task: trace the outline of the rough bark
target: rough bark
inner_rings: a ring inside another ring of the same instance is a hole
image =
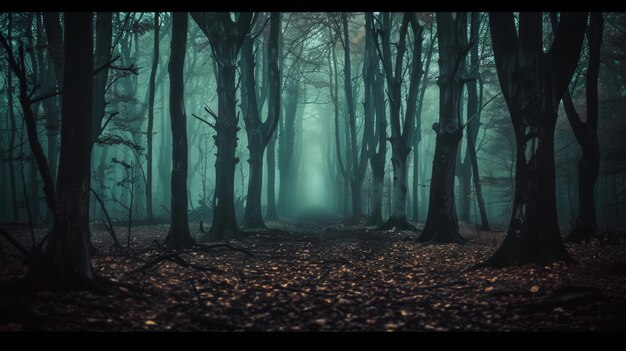
[[[568,86],[577,65],[585,32],[587,13],[561,13],[561,22],[548,53],[543,52],[542,13],[520,13],[519,36],[515,30],[513,13],[490,13],[490,24],[497,71],[503,94],[509,109],[516,137],[516,174],[513,210],[506,238],[502,244],[490,258],[477,266],[499,267],[533,263],[544,265],[560,260],[572,261],[562,241],[556,210],[554,147],[554,135],[559,103]]]
[[[184,106],[184,80],[183,73],[187,42],[188,16],[186,12],[173,12],[172,17],[172,30],[170,58],[168,68],[170,83],[170,101],[169,105],[172,136],[172,160],[171,183],[171,219],[169,232],[164,242],[165,248],[176,250],[192,247],[195,243],[190,233],[188,221],[188,194],[187,185],[188,163],[188,152],[186,118],[186,114]]]
[[[61,141],[56,193],[56,214],[41,261],[34,255],[34,262],[30,267],[27,278],[35,285],[48,287],[78,289],[93,288],[99,285],[93,272],[90,260],[88,235],[89,231],[89,204],[91,145],[91,133],[84,131],[90,131],[92,126],[93,52],[93,13],[79,13],[71,12],[64,15],[66,30],[64,47],[65,51],[64,72],[64,93],[62,107]]]
[[[10,129],[8,149],[9,177],[10,179],[11,203],[14,222],[20,222],[20,217],[17,196],[17,191],[15,174],[14,157],[15,142],[16,140],[17,132],[14,109],[13,96],[13,72],[10,68],[7,73],[7,103],[8,117]],[[8,33],[7,43],[8,43],[6,50],[12,52],[12,14],[9,14]]]
[[[59,13],[55,12],[46,13],[42,13],[43,21],[47,42],[47,63],[45,84],[42,84],[42,93],[50,93],[62,89],[63,79],[63,41]],[[43,105],[46,116],[47,142],[47,156],[49,168],[54,182],[56,178],[59,152],[60,105],[60,98],[54,97],[43,100]],[[46,221],[51,223],[53,215],[52,211],[48,211]]]
[[[112,12],[97,12],[96,19],[95,66],[97,68],[106,64],[111,57],[112,33]],[[105,67],[97,72],[94,76],[93,99],[93,111],[92,116],[93,120],[92,137],[92,143],[95,143],[102,132],[102,123],[105,113],[106,102],[105,97],[107,84],[109,73],[109,68]]]
[[[454,183],[457,151],[459,143],[462,137],[462,128],[460,122],[460,106],[463,88],[463,82],[459,68],[469,49],[466,36],[461,28],[466,25],[466,13],[457,13],[455,18],[449,13],[436,13],[438,33],[439,61],[440,74],[437,82],[440,92],[440,101],[439,122],[433,125],[433,129],[437,135],[433,162],[427,219],[422,233],[417,240],[421,242],[460,243],[466,241],[459,233],[459,229],[455,204]]]
[[[348,115],[349,137],[349,146],[350,161],[348,169],[352,204],[352,214],[353,218],[358,219],[362,214],[362,186],[367,166],[367,160],[368,140],[370,136],[372,128],[371,126],[372,122],[371,109],[369,105],[369,93],[366,91],[366,96],[363,133],[359,151],[357,141],[356,114],[352,82],[350,46],[349,28],[347,14],[342,12],[344,60],[344,86]],[[366,83],[366,90],[371,87]],[[366,41],[366,46],[370,45]],[[369,78],[364,76],[364,80]],[[370,47],[366,47],[366,52],[369,48]],[[364,65],[366,67],[367,61]]]
[[[239,160],[235,155],[237,143],[238,119],[236,112],[236,87],[235,82],[236,60],[243,42],[250,32],[253,17],[253,13],[239,13],[237,20],[233,21],[229,13],[192,13],[191,15],[210,42],[214,57],[218,61],[217,75],[218,111],[214,127],[216,131],[215,140],[217,151],[215,166],[216,171],[215,192],[215,205],[212,226],[202,240],[222,240],[235,237],[239,233],[234,204],[234,175],[235,167]]]
[[[276,148],[277,134],[275,133],[270,139],[267,146],[266,158],[267,166],[267,198],[266,213],[265,218],[268,220],[278,220],[277,210],[276,205],[275,186],[276,162]]]
[[[278,36],[280,29],[280,13],[275,12],[270,15],[270,32],[268,48],[268,73],[267,78],[269,83],[268,117],[264,123],[260,117],[260,109],[257,102],[257,87],[254,72],[253,38],[249,37],[245,39],[242,48],[242,79],[243,83],[242,90],[242,100],[244,108],[244,119],[248,139],[250,172],[245,212],[244,216],[243,227],[248,228],[266,228],[262,214],[261,203],[263,164],[263,156],[265,149],[277,126],[280,109],[280,79],[278,67]]]
[[[146,157],[147,161],[146,168],[146,196],[147,220],[149,224],[154,220],[152,199],[153,163],[153,137],[154,115],[155,88],[156,73],[158,68],[159,56],[159,36],[160,32],[159,21],[159,12],[155,12],[154,17],[154,34],[153,55],[153,59],[149,81],[148,121],[146,136],[147,140],[147,152]]]
[[[386,111],[386,106],[384,96],[384,78],[380,68],[380,57],[376,54],[375,43],[371,41],[368,54],[370,55],[369,60],[370,78],[372,101],[375,117],[375,126],[374,135],[370,138],[368,147],[370,166],[372,170],[372,209],[369,215],[368,221],[368,225],[372,225],[379,226],[383,224],[382,214],[383,204],[383,192],[387,146],[386,133],[387,126]],[[373,41],[376,34],[371,13],[366,13],[366,40]]]
[[[600,64],[600,57],[603,28],[603,18],[601,13],[595,12],[591,14],[587,34],[589,49],[589,55],[585,85],[586,89],[586,120],[582,121],[574,106],[569,91],[566,91],[563,97],[563,103],[567,117],[576,139],[582,150],[582,155],[578,162],[578,170],[579,174],[578,187],[579,213],[576,219],[568,237],[568,241],[579,242],[597,235],[597,226],[595,199],[595,186],[598,177],[600,162],[599,143],[597,130],[598,120],[598,79]]]
[[[423,103],[426,90],[428,86],[428,81],[431,61],[434,48],[434,30],[431,26],[430,32],[429,45],[423,70],[424,74],[423,81],[420,88],[419,97],[416,110],[415,123],[415,129],[413,135],[413,175],[412,198],[413,203],[412,210],[412,222],[419,222],[419,211],[418,190],[421,186],[419,183],[420,164],[419,159],[419,148],[422,137],[422,115]]]
[[[479,210],[482,230],[491,231],[489,224],[482,193],[482,186],[480,181],[476,150],[476,142],[480,124],[482,92],[482,85],[480,95],[478,92],[477,82],[480,81],[478,43],[478,35],[480,27],[478,12],[472,12],[471,19],[471,38],[475,43],[470,50],[470,69],[468,73],[467,91],[468,92],[466,136],[467,144],[465,156],[462,164],[465,172],[471,172],[462,179],[467,183],[460,186],[464,193],[462,196],[465,200],[462,207],[462,215],[461,219],[467,222],[470,222],[469,212],[471,201],[471,186],[474,185],[475,195]]]
[[[296,130],[296,120],[300,90],[300,77],[298,64],[296,61],[294,71],[294,77],[286,79],[285,86],[284,110],[283,117],[280,122],[280,128],[278,136],[278,169],[280,174],[279,181],[279,190],[278,209],[282,216],[288,215],[290,211],[292,203],[290,201],[292,193],[294,189],[293,184],[294,172],[298,172],[295,166]]]
[[[423,73],[421,65],[423,29],[413,14],[405,13],[402,19],[396,53],[395,65],[392,65],[390,33],[391,25],[389,15],[383,15],[382,52],[382,58],[385,69],[390,110],[391,137],[389,139],[392,149],[393,187],[392,185],[393,203],[389,219],[382,225],[380,229],[417,230],[414,226],[407,221],[406,208],[408,187],[407,172],[407,158],[411,150],[411,137],[413,130],[419,87]],[[407,33],[410,24],[414,38],[412,52],[411,69],[412,73],[410,78],[404,120],[401,120],[401,111],[402,99],[401,92],[403,77],[403,62],[406,49]]]

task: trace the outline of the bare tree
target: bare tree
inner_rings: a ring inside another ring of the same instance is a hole
[[[519,35],[516,30],[513,13],[490,13],[490,26],[497,72],[502,91],[510,112],[516,138],[516,162],[515,193],[512,214],[506,238],[502,244],[490,258],[479,265],[495,267],[517,265],[531,262],[544,265],[559,260],[572,261],[562,241],[556,209],[554,144],[554,135],[560,102],[576,69],[582,46],[587,20],[587,13],[561,13],[559,27],[555,34],[553,42],[547,53],[543,51],[542,13],[521,12],[519,16]]]
[[[188,220],[188,194],[187,185],[188,163],[188,151],[186,117],[184,105],[184,83],[183,72],[187,42],[188,14],[184,12],[172,12],[172,32],[170,60],[168,67],[170,82],[170,113],[172,136],[172,162],[171,185],[171,221],[169,231],[164,243],[167,249],[180,249],[192,247],[195,243],[190,234]]]
[[[257,84],[255,80],[255,66],[253,50],[253,37],[249,36],[244,40],[241,51],[241,63],[242,71],[241,76],[243,83],[241,90],[245,123],[248,141],[250,172],[243,226],[247,228],[266,228],[262,215],[261,206],[261,199],[263,164],[263,157],[265,148],[275,132],[280,113],[280,74],[278,66],[278,42],[281,23],[280,18],[280,13],[274,11],[270,16],[270,32],[268,48],[268,82],[269,87],[268,116],[264,123],[260,117],[260,109],[257,102]]]
[[[217,64],[218,113],[216,114],[207,108],[207,112],[216,120],[212,127],[216,130],[215,143],[217,148],[216,167],[215,199],[216,203],[211,228],[204,238],[206,240],[220,240],[234,237],[239,231],[235,212],[234,199],[234,175],[235,167],[239,160],[234,154],[237,146],[238,118],[236,111],[236,88],[235,81],[236,59],[243,42],[249,34],[253,23],[254,15],[248,12],[243,12],[236,15],[236,20],[231,19],[231,14],[227,12],[217,13],[194,13],[190,14],[210,42],[213,55]]]

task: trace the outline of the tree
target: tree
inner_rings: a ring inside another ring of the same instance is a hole
[[[429,80],[430,69],[435,42],[434,39],[434,30],[432,24],[432,17],[429,15],[424,18],[431,24],[430,33],[429,44],[423,69],[424,73],[423,82],[420,88],[419,96],[416,110],[415,123],[415,128],[412,135],[413,143],[413,175],[412,198],[412,222],[419,222],[419,213],[418,190],[421,186],[419,183],[420,164],[419,159],[419,148],[422,138],[422,112],[424,104],[424,99]]]
[[[461,160],[460,153],[457,157],[457,175],[459,179],[461,194],[460,198],[461,202],[461,221],[470,222],[471,187],[473,182],[475,190],[475,194],[481,219],[481,229],[487,231],[491,230],[489,224],[482,193],[482,185],[480,181],[477,157],[476,152],[476,142],[480,124],[482,97],[482,86],[480,95],[477,82],[480,81],[478,36],[480,28],[480,20],[478,12],[471,12],[470,33],[471,39],[474,43],[471,48],[469,54],[470,57],[469,68],[465,70],[466,77],[467,96],[467,119],[465,123],[466,139],[467,143],[464,157]]]
[[[582,149],[582,155],[578,163],[579,179],[578,187],[579,205],[579,214],[571,231],[568,239],[575,242],[581,241],[590,237],[596,235],[597,225],[595,199],[594,191],[599,172],[600,160],[598,133],[598,80],[600,65],[600,58],[603,30],[603,20],[602,13],[593,12],[590,16],[589,26],[587,30],[587,36],[589,48],[589,57],[585,81],[586,93],[586,122],[582,120],[575,108],[569,91],[567,89],[563,97],[563,103],[567,118],[574,133],[576,140]],[[551,16],[556,31],[558,27],[555,16]]]
[[[34,256],[27,277],[33,284],[51,287],[83,289],[87,288],[92,289],[100,286],[92,269],[89,251],[89,198],[91,163],[92,122],[93,58],[93,14],[88,12],[69,12],[64,14],[65,26],[64,50],[65,54],[63,74],[63,88],[60,155],[56,191],[56,205],[53,225],[48,235],[47,243],[41,257]]]
[[[554,144],[554,137],[559,105],[576,68],[580,54],[586,26],[587,13],[561,13],[559,26],[549,51],[544,52],[543,47],[542,13],[531,13],[521,12],[519,16],[519,35],[516,31],[514,15],[510,13],[490,13],[489,17],[497,74],[511,117],[516,139],[516,169],[513,211],[505,240],[492,256],[478,266],[501,267],[528,263],[547,264],[559,260],[572,261],[562,241],[556,209]]]
[[[33,108],[33,104],[46,98],[47,94],[34,98],[32,96],[33,89],[29,87],[29,81],[27,77],[27,72],[23,45],[20,43],[18,50],[18,58],[15,57],[9,40],[0,33],[0,45],[5,49],[10,67],[9,72],[15,74],[19,83],[19,100],[26,127],[29,145],[37,164],[43,184],[43,188],[47,205],[51,213],[56,214],[57,199],[55,193],[54,182],[50,168],[42,147],[39,141],[35,115]],[[12,115],[12,104],[9,104],[9,111]],[[57,94],[50,94],[53,96]]]
[[[278,149],[279,191],[278,207],[281,215],[286,215],[292,207],[297,175],[297,158],[296,149],[302,146],[296,143],[296,137],[298,132],[296,123],[298,108],[298,102],[302,88],[301,85],[301,77],[300,65],[297,60],[291,67],[292,75],[287,77],[286,76],[284,85],[285,95],[282,99],[283,103],[283,118],[279,120]]]
[[[344,50],[344,87],[348,113],[349,141],[347,144],[350,156],[347,165],[349,166],[346,170],[348,175],[352,197],[352,216],[356,219],[362,215],[362,185],[367,167],[368,143],[372,128],[371,124],[372,122],[371,109],[367,101],[365,105],[364,128],[360,145],[360,152],[357,143],[356,113],[352,83],[349,28],[347,14],[343,11],[342,17],[343,40],[341,40]],[[366,90],[370,86],[366,83]],[[368,95],[365,99],[369,99]]]
[[[60,22],[60,14],[57,12],[43,12],[42,15],[47,42],[47,72],[45,82],[42,86],[42,92],[52,93],[63,88],[63,59],[64,55],[63,32]],[[56,179],[58,163],[59,145],[60,113],[60,99],[56,97],[52,97],[42,101],[46,116],[47,144],[47,158],[52,180]],[[48,209],[47,222],[52,222],[53,213]]]
[[[171,184],[171,219],[169,231],[164,243],[167,249],[182,249],[192,247],[195,243],[189,231],[188,216],[188,194],[187,185],[188,163],[188,151],[186,117],[184,105],[184,83],[183,72],[187,42],[188,16],[186,12],[172,12],[172,31],[170,60],[168,66],[170,82],[170,101],[169,105],[172,135],[172,161]]]
[[[370,166],[372,170],[373,184],[372,183],[373,190],[372,209],[368,218],[368,225],[374,225],[379,226],[383,224],[382,213],[383,188],[385,172],[386,153],[387,149],[386,131],[387,127],[386,110],[386,106],[384,96],[384,77],[380,69],[380,58],[376,52],[376,42],[374,41],[376,33],[374,22],[373,14],[369,12],[365,14],[366,42],[364,70],[363,74],[365,87],[365,94],[364,111],[374,108],[371,113],[375,114],[375,128],[372,135],[369,139],[368,151]]]
[[[454,184],[457,149],[462,136],[463,129],[460,118],[460,106],[464,83],[463,78],[459,69],[473,43],[467,43],[466,31],[467,13],[436,13],[438,33],[439,61],[439,72],[438,83],[440,94],[439,122],[432,125],[436,135],[436,141],[431,180],[428,214],[424,228],[417,241],[424,242],[465,242],[464,238],[460,235],[455,205]]]
[[[254,38],[249,36],[244,40],[241,51],[241,65],[242,71],[241,76],[243,83],[241,90],[244,114],[244,120],[248,141],[250,172],[243,226],[247,228],[267,228],[263,220],[261,208],[261,198],[263,166],[263,156],[267,145],[274,133],[277,125],[280,113],[280,74],[278,66],[278,39],[281,23],[280,19],[281,15],[277,12],[272,12],[270,16],[270,32],[268,48],[268,73],[269,89],[268,116],[264,123],[260,117],[260,111],[257,101],[257,86],[254,75],[255,69],[253,46]]]
[[[236,59],[243,42],[248,35],[253,22],[253,14],[248,12],[238,14],[236,20],[231,19],[231,14],[227,12],[219,13],[191,13],[191,15],[202,31],[209,40],[214,58],[217,63],[218,114],[216,114],[207,109],[215,120],[213,127],[216,131],[215,142],[217,149],[217,155],[215,165],[216,172],[215,193],[215,205],[212,225],[204,240],[221,240],[235,236],[238,232],[237,222],[234,203],[234,175],[235,167],[239,160],[235,155],[239,119],[236,113],[236,90],[235,81]]]
[[[109,61],[111,58],[112,32],[112,12],[98,12],[96,15],[96,36],[95,59],[95,66],[98,70],[94,76],[94,85],[93,90],[94,94],[93,103],[93,118],[92,143],[95,143],[103,130],[102,122],[105,115],[106,102],[105,98],[109,73]]]
[[[10,179],[11,199],[13,218],[16,222],[20,221],[15,174],[14,159],[13,150],[14,152],[17,132],[14,109],[13,102],[13,71],[8,69],[7,76],[7,102],[8,116],[10,124],[10,136],[8,148],[9,173]],[[13,27],[12,14],[9,12],[8,19],[8,37],[6,41],[7,44],[5,48],[8,52],[12,52],[12,31]],[[24,80],[25,79],[25,72],[24,75]]]
[[[153,59],[150,76],[149,83],[148,122],[146,135],[147,139],[147,149],[146,194],[147,219],[149,223],[153,221],[152,190],[152,185],[153,173],[152,169],[153,153],[153,137],[154,115],[154,103],[156,90],[155,85],[156,75],[159,59],[159,36],[160,32],[159,21],[159,12],[155,12],[154,17],[154,34]]]
[[[415,116],[419,87],[423,74],[421,64],[423,33],[423,26],[419,24],[415,13],[405,13],[402,18],[396,52],[395,65],[392,64],[391,45],[391,18],[389,14],[384,13],[381,32],[382,51],[381,58],[385,72],[390,110],[391,135],[388,139],[392,148],[392,155],[391,159],[393,170],[393,204],[389,219],[383,224],[382,229],[417,230],[414,226],[408,222],[406,215],[406,207],[408,187],[407,180],[407,158],[411,150],[411,137]],[[409,80],[409,86],[404,119],[401,119],[402,89],[402,83],[404,74],[403,63],[406,48],[408,25],[410,24],[414,38],[413,43],[411,63],[411,76]]]

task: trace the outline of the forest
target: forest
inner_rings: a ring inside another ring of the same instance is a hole
[[[626,13],[613,12],[0,12],[0,331],[626,331]]]

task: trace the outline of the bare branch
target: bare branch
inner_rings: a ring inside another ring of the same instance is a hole
[[[216,130],[216,126],[213,124],[192,113],[192,116],[204,123],[208,125],[215,130]]]

